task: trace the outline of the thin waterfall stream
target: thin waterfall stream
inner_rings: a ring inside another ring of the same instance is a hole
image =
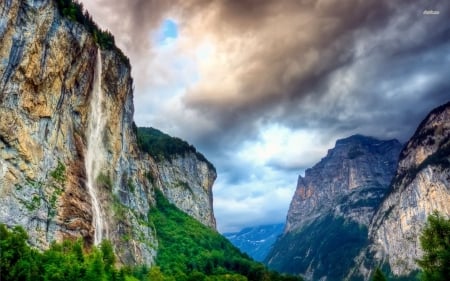
[[[98,48],[94,80],[92,89],[88,125],[88,134],[87,149],[85,157],[85,167],[87,175],[87,188],[91,199],[94,233],[94,245],[98,245],[103,239],[104,226],[101,208],[98,196],[98,192],[96,186],[96,180],[101,170],[102,165],[104,161],[103,134],[105,126],[105,118],[102,105],[103,99],[103,95],[101,79],[102,75],[102,67],[101,52]]]

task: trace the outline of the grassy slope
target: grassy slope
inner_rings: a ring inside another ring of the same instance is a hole
[[[177,281],[188,280],[300,280],[302,278],[284,276],[268,270],[263,265],[252,260],[246,255],[242,253],[225,238],[215,231],[206,227],[194,219],[185,214],[167,201],[161,193],[156,191],[157,206],[150,211],[149,218],[156,228],[159,241],[159,250],[156,262],[165,276],[173,276]]]

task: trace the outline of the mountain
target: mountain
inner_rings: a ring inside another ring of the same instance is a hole
[[[143,281],[156,280],[301,280],[301,278],[281,275],[248,258],[217,232],[212,205],[212,187],[217,174],[214,166],[190,144],[152,128],[137,128],[133,121],[133,89],[129,59],[115,46],[113,34],[100,29],[76,0],[8,0],[0,2],[0,217],[1,245],[6,247],[7,255],[2,255],[0,270],[1,280],[139,280]]]
[[[360,271],[363,273],[371,269],[370,264],[383,264],[391,270],[394,276],[406,276],[418,268],[416,261],[422,254],[420,246],[419,237],[428,216],[436,210],[446,217],[450,217],[450,102],[431,111],[419,126],[400,154],[399,164],[390,191],[375,214],[369,229],[370,238],[372,242],[367,251],[362,253],[361,257],[364,261],[360,266]],[[366,257],[374,257],[372,261]]]
[[[262,262],[266,257],[272,247],[274,243],[277,239],[282,233],[284,228],[284,224],[274,224],[270,225],[265,225],[245,228],[238,232],[232,233],[224,233],[223,235],[234,245],[242,251],[246,253],[254,259],[254,260]]]
[[[138,130],[133,122],[133,90],[128,58],[114,45],[114,37],[108,32],[100,30],[80,5],[72,1],[41,1],[9,0],[0,2],[0,134],[0,221],[11,227],[19,224],[29,233],[31,245],[43,249],[48,248],[51,242],[82,237],[87,245],[97,244],[103,239],[111,239],[121,264],[153,264],[157,253],[158,243],[156,230],[146,224],[148,214],[155,204],[155,189],[160,190],[178,207],[210,228],[215,229],[215,221],[212,206],[212,186],[216,176],[215,168],[196,152],[188,151],[168,153],[164,159],[141,150],[137,138]]]
[[[309,280],[343,280],[354,265],[353,260],[368,243],[367,234],[371,218],[387,192],[396,169],[397,161],[402,145],[396,140],[378,140],[374,138],[360,135],[355,135],[345,139],[338,140],[334,148],[329,150],[326,156],[312,168],[305,170],[305,177],[299,176],[297,187],[289,208],[284,234],[274,245],[266,260],[269,267],[284,272],[303,275]]]
[[[156,171],[153,173],[159,175],[160,189],[168,200],[182,210],[204,224],[212,228],[216,229],[216,223],[213,211],[213,206],[212,187],[216,177],[216,171],[214,166],[200,153],[193,146],[178,138],[170,136],[154,128],[137,128],[138,143],[141,150],[154,157],[156,164]]]

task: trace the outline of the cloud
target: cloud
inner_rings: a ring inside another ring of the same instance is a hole
[[[215,203],[219,226],[228,224],[225,197],[231,205],[244,202],[229,197],[229,192],[255,185],[269,194],[279,187],[287,188],[287,182],[275,184],[275,178],[292,178],[306,167],[320,160],[336,139],[358,133],[384,138],[398,138],[404,142],[411,136],[415,128],[431,109],[447,101],[450,90],[449,74],[450,52],[450,2],[435,0],[418,1],[358,0],[305,0],[297,1],[245,0],[237,1],[215,0],[164,0],[157,1],[135,0],[82,0],[85,5],[100,25],[112,31],[120,47],[130,56],[136,85],[135,100],[137,124],[144,126],[154,126],[191,142],[215,164],[219,172],[219,178],[215,188]],[[177,24],[177,37],[164,44],[157,44],[154,39],[167,19]],[[259,204],[268,203],[259,197],[248,194],[248,204],[258,205],[251,198],[260,198]],[[423,10],[438,10],[440,15],[424,15]],[[254,214],[246,219],[249,224],[259,216]],[[270,171],[271,176],[255,172]],[[295,188],[295,178],[290,185]]]
[[[284,177],[280,177],[280,173],[274,171],[269,168],[264,168],[256,173],[250,173],[249,177],[254,179],[244,182],[231,184],[219,179],[215,185],[215,190],[223,195],[221,196],[214,196],[214,207],[216,217],[221,219],[218,225],[219,232],[235,232],[245,227],[282,222],[286,219],[287,210],[295,188],[296,176],[292,174],[284,174]]]
[[[170,64],[174,60],[166,57],[162,61],[158,56],[158,47],[151,44],[150,36],[168,17],[178,19],[180,41],[170,54],[174,57],[196,57],[193,53],[203,41],[211,45],[210,59],[198,62],[195,71],[200,79],[194,83],[183,83],[185,91],[180,99],[181,105],[187,110],[195,111],[195,116],[207,119],[216,124],[197,131],[195,135],[183,132],[190,119],[179,125],[176,132],[205,147],[241,143],[241,131],[256,136],[261,123],[274,120],[292,119],[292,126],[298,128],[308,126],[309,121],[320,114],[318,122],[324,117],[321,111],[318,115],[314,108],[326,107],[335,118],[328,119],[333,122],[345,117],[340,112],[347,112],[349,100],[364,103],[367,97],[360,92],[366,91],[379,106],[384,107],[385,97],[376,86],[369,92],[356,76],[352,82],[343,73],[349,74],[355,69],[363,73],[372,73],[364,77],[368,82],[382,80],[384,71],[405,70],[405,61],[411,60],[410,64],[420,63],[425,67],[430,65],[422,58],[434,50],[448,45],[448,24],[446,20],[450,6],[445,1],[418,1],[413,4],[392,3],[388,1],[341,1],[331,0],[309,1],[203,1],[199,0],[171,1],[145,1],[141,0],[121,1],[90,0],[95,10],[100,12],[100,19],[108,19],[105,23],[114,33],[130,55],[139,58],[131,61],[142,62],[142,56],[147,56],[151,62],[136,63],[138,70],[136,83],[143,83],[159,73],[179,71]],[[424,16],[422,12],[429,7],[441,10],[439,16]],[[412,73],[399,74],[392,83],[402,84]],[[357,120],[364,126],[378,121],[363,117]],[[407,95],[395,100],[401,106]],[[120,11],[120,18],[106,15],[114,15]],[[420,109],[422,116],[429,108]],[[348,88],[342,87],[341,82],[348,83]],[[437,104],[443,102],[440,98],[432,103]],[[413,67],[409,71],[415,71],[419,67]],[[411,120],[412,126],[419,120]]]

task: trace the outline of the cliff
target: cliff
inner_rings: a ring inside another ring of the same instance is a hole
[[[181,210],[193,217],[205,225],[215,229],[216,225],[213,209],[212,186],[216,178],[216,172],[209,167],[207,163],[198,160],[194,154],[189,154],[185,155],[176,155],[170,160],[161,161],[157,163],[158,170],[162,181],[161,190],[167,199]]]
[[[401,145],[397,140],[382,141],[360,135],[356,135],[345,139],[338,140],[334,148],[329,150],[327,156],[312,168],[305,170],[305,177],[299,176],[297,187],[288,211],[285,232],[290,232],[300,228],[319,217],[331,214],[337,215],[364,225],[368,225],[375,210],[385,193],[394,174]]]
[[[387,263],[394,275],[407,275],[418,267],[415,260],[421,257],[422,252],[420,248],[419,237],[428,216],[435,210],[446,216],[450,216],[450,102],[433,110],[420,125],[401,153],[397,171],[392,185],[392,189],[381,205],[375,215],[369,230],[370,238],[372,243],[369,248],[371,253],[379,263]]]
[[[87,244],[96,244],[102,239],[110,239],[122,264],[152,264],[158,248],[155,229],[147,217],[154,203],[154,189],[171,190],[175,181],[187,182],[191,186],[205,184],[204,196],[198,196],[189,200],[172,200],[186,210],[193,210],[212,205],[211,187],[215,177],[196,179],[200,173],[211,174],[201,161],[189,157],[179,156],[172,167],[169,163],[157,163],[152,156],[140,151],[133,122],[133,103],[132,80],[128,61],[118,49],[112,45],[114,41],[110,34],[100,31],[89,19],[81,25],[80,13],[63,15],[55,1],[7,0],[0,3],[0,221],[10,226],[21,225],[29,232],[31,245],[46,249],[51,241],[67,238],[83,237]],[[201,221],[210,226],[215,226],[212,208]],[[192,174],[193,167],[197,167],[198,174]],[[193,216],[202,217],[198,213],[192,212]]]
[[[137,129],[138,135],[138,140],[141,150],[154,157],[156,163],[156,167],[158,182],[161,190],[167,199],[181,210],[190,215],[205,225],[215,229],[216,225],[213,209],[212,186],[217,176],[215,168],[208,160],[191,145],[184,141],[178,138],[170,136],[156,129],[142,127]]]
[[[284,234],[275,244],[266,261],[269,266],[283,272],[302,274],[308,279],[317,280],[324,278],[328,280],[342,280],[353,265],[352,260],[367,243],[367,229],[374,213],[387,191],[395,171],[398,157],[402,146],[397,140],[384,141],[359,135],[355,135],[348,138],[337,141],[335,147],[329,150],[327,156],[312,168],[306,170],[305,177],[299,176],[297,187],[289,208]],[[342,253],[346,253],[344,262],[342,259]]]

